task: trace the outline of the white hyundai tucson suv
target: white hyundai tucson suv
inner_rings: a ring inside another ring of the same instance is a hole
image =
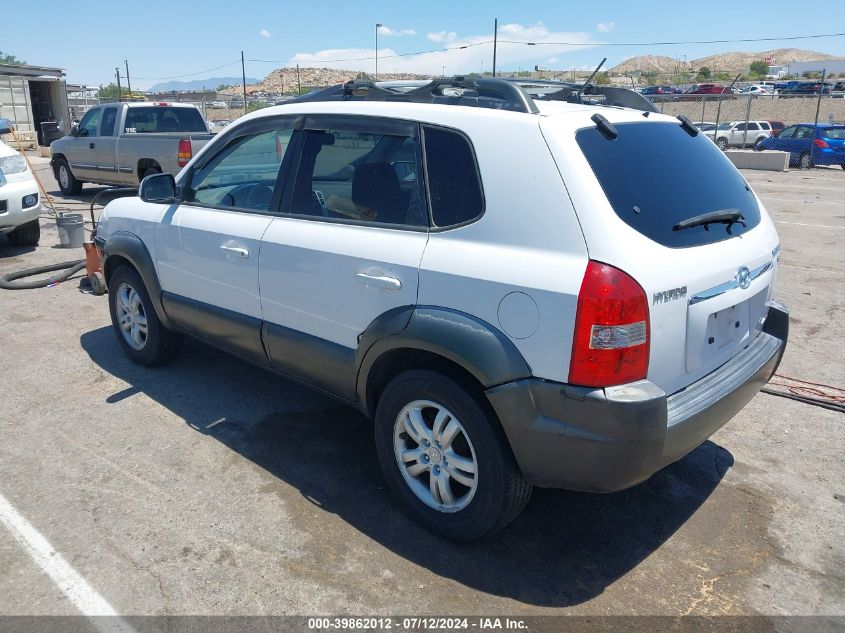
[[[687,120],[663,115],[619,90],[545,86],[533,96],[515,81],[454,79],[405,90],[355,82],[243,117],[220,133],[176,177],[159,174],[144,179],[138,197],[109,202],[97,228],[96,243],[103,253],[111,316],[118,342],[131,360],[153,366],[171,358],[186,333],[355,406],[372,419],[378,457],[389,488],[412,518],[446,539],[477,539],[505,526],[525,507],[533,485],[608,493],[634,486],[697,447],[738,412],[772,376],[786,347],[789,313],[771,297],[778,266],[779,238],[758,196],[717,147]]]

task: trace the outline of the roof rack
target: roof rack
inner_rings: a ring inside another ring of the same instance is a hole
[[[535,114],[540,111],[534,100],[552,100],[631,108],[651,112],[657,111],[653,104],[640,94],[628,89],[548,80],[536,81],[517,79],[455,76],[450,78],[436,79],[420,87],[417,82],[404,85],[400,82],[376,83],[369,80],[352,80],[292,99],[288,103],[359,100],[428,103],[482,107]]]

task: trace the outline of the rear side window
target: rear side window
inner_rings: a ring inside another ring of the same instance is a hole
[[[424,130],[429,189],[433,224],[437,227],[447,227],[464,224],[479,217],[484,212],[484,199],[475,156],[468,140],[462,135],[456,132],[439,128],[425,126]]]
[[[199,111],[195,108],[156,106],[148,107],[132,107],[128,109],[124,126],[124,133],[185,132],[207,132],[207,128]]]
[[[614,210],[621,220],[645,236],[664,246],[675,248],[697,246],[717,242],[747,232],[760,222],[760,211],[754,195],[739,173],[710,139],[702,134],[692,137],[678,124],[658,122],[616,124],[619,136],[613,140],[606,138],[594,127],[581,130],[576,134],[576,139]],[[744,224],[712,224],[675,229],[679,222],[716,211],[742,213]]]
[[[100,135],[104,137],[113,136],[117,111],[117,107],[109,107],[104,109],[104,113],[102,119]]]
[[[822,131],[822,136],[825,138],[840,140],[845,140],[845,127],[840,128],[827,128]]]

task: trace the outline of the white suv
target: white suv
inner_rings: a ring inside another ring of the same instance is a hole
[[[763,140],[770,137],[773,129],[768,121],[732,121],[719,124],[718,130],[705,132],[712,140],[715,133],[715,143],[723,151],[730,147],[754,147]]]
[[[771,298],[777,268],[778,236],[759,199],[723,154],[687,120],[599,103],[594,90],[589,105],[529,97],[519,86],[502,80],[485,80],[478,91],[435,87],[432,102],[420,103],[412,90],[398,102],[374,100],[308,101],[264,109],[227,126],[175,179],[165,174],[145,178],[138,198],[115,200],[106,207],[97,230],[116,338],[130,359],[148,366],[170,359],[184,332],[349,403],[374,419],[377,453],[389,487],[412,517],[445,538],[471,541],[504,526],[524,508],[533,485],[608,492],[631,487],[697,447],[744,406],[773,374],[787,344],[788,312]]]

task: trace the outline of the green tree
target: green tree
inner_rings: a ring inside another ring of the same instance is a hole
[[[607,85],[611,83],[608,73],[604,72],[597,74],[594,80],[596,85]]]
[[[15,64],[22,65],[26,64],[26,62],[17,58],[11,54],[6,54],[0,51],[0,63],[9,64]]]
[[[217,92],[221,92],[229,88],[231,88],[231,86],[223,84],[220,84],[216,89]]]
[[[696,78],[697,81],[705,81],[711,78],[711,71],[708,66],[703,66],[699,68]]]
[[[768,64],[766,62],[761,60],[757,60],[752,62],[749,67],[750,71],[757,74],[757,75],[764,76],[768,74],[769,68]]]
[[[116,99],[120,96],[126,96],[126,92],[125,88],[122,88],[119,93],[118,86],[113,82],[104,87],[101,86],[99,90],[97,95],[99,99]]]

